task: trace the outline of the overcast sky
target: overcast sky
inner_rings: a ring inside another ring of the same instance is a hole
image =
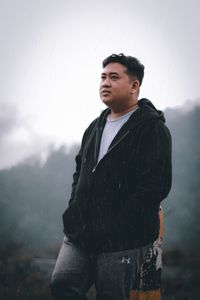
[[[0,95],[0,168],[5,168],[13,165],[25,158],[38,153],[45,155],[50,144],[57,146],[64,144],[68,145],[80,141],[83,131],[92,120],[105,108],[99,99],[98,88],[100,77],[102,60],[110,54],[120,52],[138,57],[145,66],[145,76],[140,96],[149,98],[159,108],[163,109],[183,104],[187,100],[195,100],[200,97],[199,87],[200,69],[200,40],[199,36],[200,20],[199,15],[200,5],[198,0],[143,0],[137,1],[125,0],[121,1],[115,0],[72,0],[0,0],[0,80],[1,84]]]

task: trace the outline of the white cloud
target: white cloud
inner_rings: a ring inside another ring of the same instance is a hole
[[[21,116],[15,107],[5,104],[0,104],[0,129],[0,149],[1,153],[0,162],[0,169],[8,168],[14,165],[31,156],[36,155],[40,158],[44,158],[48,153],[51,141],[49,137],[41,135],[33,131],[31,127],[30,122],[27,118]]]

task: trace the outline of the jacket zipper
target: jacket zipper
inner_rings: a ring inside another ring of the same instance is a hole
[[[107,157],[108,152],[109,154],[111,150],[112,152],[113,148],[114,148],[129,134],[130,130],[128,130],[115,144],[111,147],[109,149],[100,161],[98,162],[97,163],[92,170],[92,174],[93,173],[95,172],[97,167],[101,161],[105,158],[106,155]]]

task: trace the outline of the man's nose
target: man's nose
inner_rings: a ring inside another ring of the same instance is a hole
[[[109,78],[105,78],[102,82],[101,86],[102,84],[102,87],[110,87],[111,85],[110,79]]]

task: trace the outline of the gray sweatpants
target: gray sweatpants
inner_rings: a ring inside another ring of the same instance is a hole
[[[139,248],[115,252],[103,253],[96,256],[92,254],[88,254],[72,242],[65,236],[63,242],[52,276],[50,286],[51,286],[52,294],[55,300],[78,300],[87,299],[85,295],[91,286],[95,284],[97,295],[96,300],[128,300],[131,288],[133,287],[138,276],[148,250],[152,244]]]

